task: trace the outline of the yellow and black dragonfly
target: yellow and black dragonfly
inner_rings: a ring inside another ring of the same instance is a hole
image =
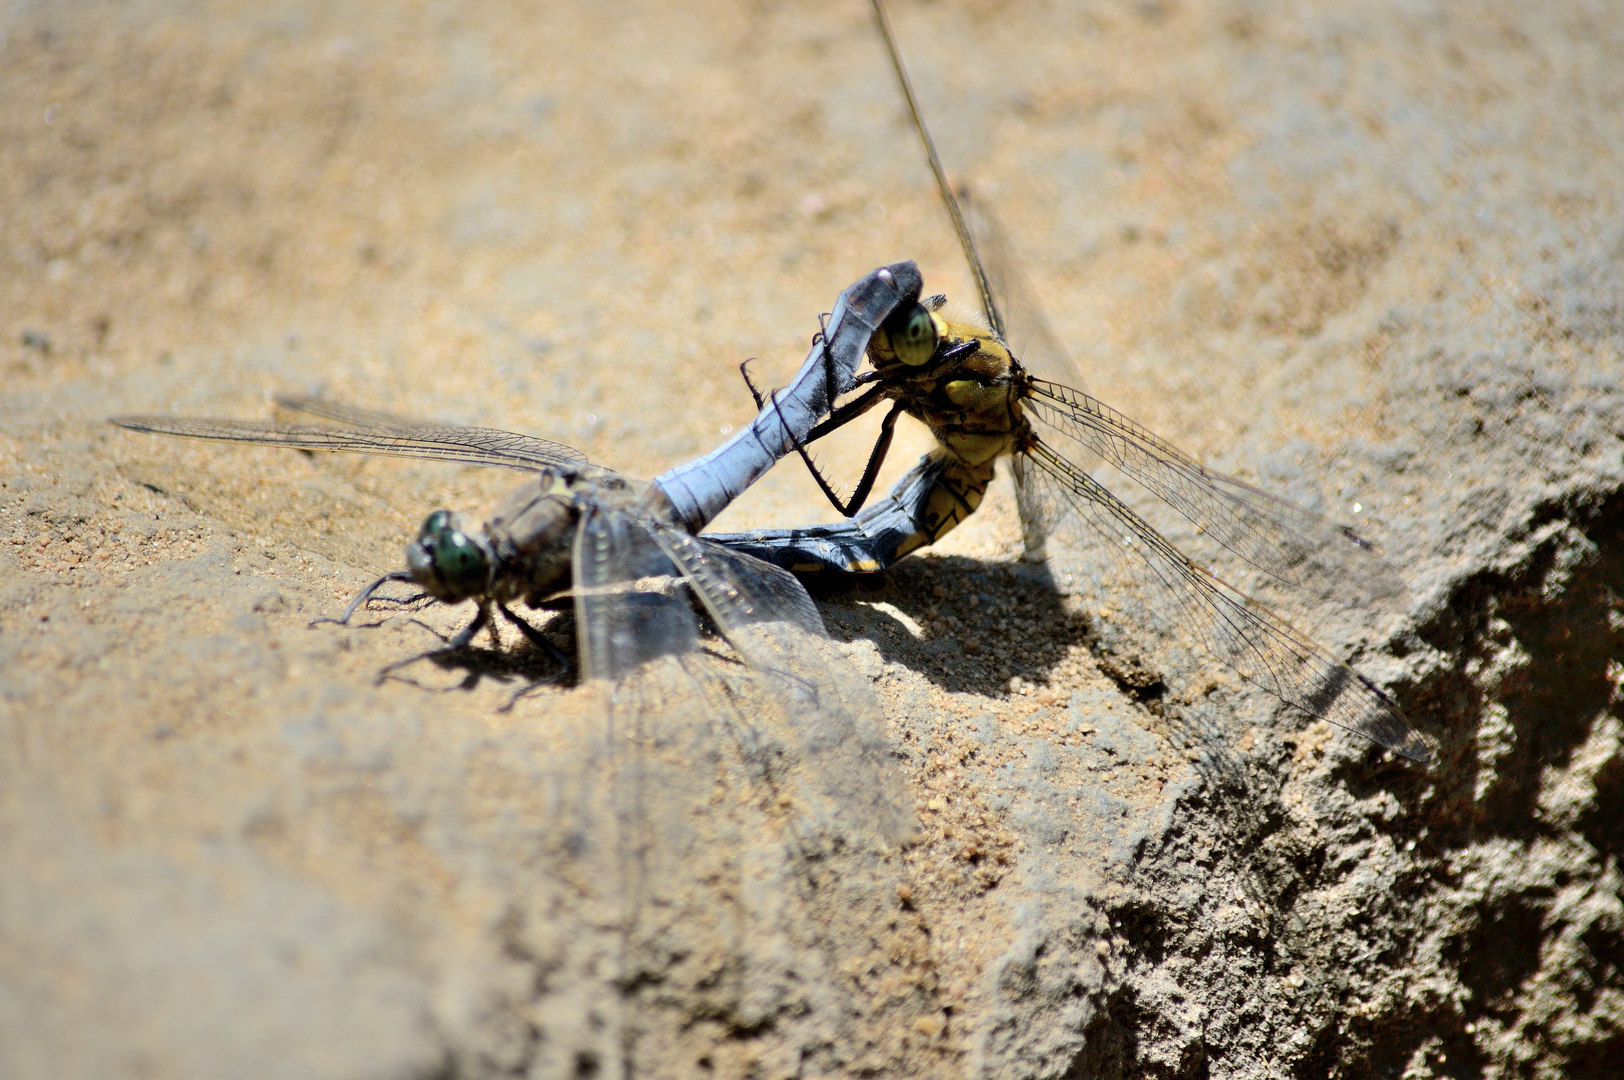
[[[1279,699],[1416,761],[1429,761],[1431,751],[1387,694],[1280,616],[1195,562],[1089,473],[1101,461],[1147,488],[1245,566],[1292,588],[1340,603],[1395,606],[1406,593],[1397,574],[1353,531],[1233,477],[1218,473],[1080,389],[1075,366],[1049,326],[994,218],[951,187],[922,115],[881,1],[873,0],[876,18],[918,135],[977,286],[983,321],[947,315],[944,296],[929,297],[895,312],[874,336],[855,393],[808,436],[813,442],[872,409],[888,404],[877,443],[852,497],[844,500],[812,469],[825,493],[849,520],[827,526],[725,535],[713,539],[801,574],[875,572],[940,539],[979,507],[1000,458],[1010,459],[1028,559],[1051,559],[1079,589],[1097,590],[1103,608],[1118,591],[1129,591],[1146,601],[1163,629],[1188,638]],[[928,425],[938,445],[886,495],[864,507],[902,413]]]

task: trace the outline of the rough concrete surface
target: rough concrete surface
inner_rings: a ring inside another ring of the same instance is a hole
[[[408,414],[538,432],[640,477],[707,451],[754,410],[735,365],[781,383],[840,289],[877,265],[912,256],[935,288],[966,299],[970,289],[862,3],[476,5],[137,1],[9,4],[0,18],[0,1076],[611,1076],[604,1025],[631,1024],[639,1073],[664,1076],[1281,1077],[1607,1077],[1623,1062],[1624,548],[1624,26],[1609,3],[898,3],[893,17],[947,162],[997,206],[1096,394],[1185,448],[1368,532],[1411,586],[1404,610],[1301,612],[1324,642],[1390,690],[1440,751],[1430,768],[1396,761],[1156,642],[1119,642],[1110,621],[1023,566],[1008,488],[936,552],[819,603],[846,660],[873,683],[923,824],[911,850],[832,848],[801,866],[785,859],[783,807],[719,802],[681,858],[692,891],[652,881],[646,967],[618,980],[601,943],[610,923],[562,874],[540,794],[586,710],[579,689],[542,689],[503,712],[531,655],[374,684],[378,670],[430,640],[404,619],[373,629],[307,626],[388,568],[430,508],[480,508],[514,481],[493,471],[183,443],[111,429],[112,412],[266,417],[270,392],[311,392]],[[793,462],[747,494],[718,527],[827,521],[832,513]],[[855,433],[822,450],[831,473],[854,478],[867,448]],[[916,429],[900,439],[886,483],[925,445]]]

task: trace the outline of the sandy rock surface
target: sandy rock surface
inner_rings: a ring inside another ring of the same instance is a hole
[[[399,413],[537,432],[638,477],[705,453],[754,412],[735,365],[782,383],[840,289],[877,265],[914,257],[932,287],[967,300],[971,290],[863,4],[674,5],[194,4],[13,4],[0,17],[0,1060],[3,1077],[614,1076],[625,1031],[638,1074],[665,1076],[1604,1077],[1624,1059],[1624,749],[1624,31],[1610,4],[1103,3],[1074,7],[900,2],[893,16],[947,163],[996,205],[1095,394],[1194,453],[1368,533],[1410,585],[1402,610],[1298,611],[1320,639],[1391,692],[1439,751],[1421,768],[1296,714],[1166,642],[1121,640],[1110,618],[1024,565],[1008,486],[932,555],[818,601],[844,664],[875,692],[921,822],[918,844],[803,843],[795,808],[725,784],[665,820],[629,967],[609,891],[563,852],[546,792],[569,777],[596,715],[580,688],[545,688],[505,706],[545,665],[527,646],[378,683],[378,670],[434,640],[405,618],[370,628],[310,625],[390,568],[430,508],[485,506],[515,482],[512,473],[158,440],[108,427],[113,412],[267,417],[272,392],[315,393]],[[748,493],[718,527],[803,524],[833,516],[793,462]],[[867,447],[854,431],[821,450],[830,473],[855,478]],[[927,445],[917,426],[897,441],[886,485]]]

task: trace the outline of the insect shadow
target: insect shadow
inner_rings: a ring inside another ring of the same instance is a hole
[[[440,606],[428,593],[394,595],[381,591],[364,596],[343,618],[321,617],[309,622],[312,629],[331,624],[359,631],[414,627],[439,639],[441,644],[394,660],[377,672],[376,683],[398,681],[429,692],[473,691],[487,681],[516,688],[500,709],[507,712],[521,697],[545,686],[568,688],[578,684],[574,613],[566,608],[535,612],[525,619],[526,628],[516,642],[501,637],[496,619],[483,622],[482,632],[459,644],[460,634],[452,634],[418,617],[417,613]],[[412,670],[424,662],[446,672],[461,672],[462,678],[452,683],[428,683],[411,675]],[[351,616],[361,611],[375,617],[368,621],[355,621]]]
[[[944,691],[1004,699],[1017,691],[1014,680],[1036,689],[1056,681],[1061,667],[1085,649],[1090,665],[1147,715],[1140,720],[1161,731],[1174,747],[1191,752],[1190,762],[1211,791],[1250,792],[1264,782],[1244,744],[1244,727],[1250,723],[1269,723],[1268,714],[1279,710],[1290,718],[1274,720],[1284,732],[1301,725],[1302,714],[1257,692],[1202,694],[1186,700],[1170,691],[1154,647],[1144,652],[1132,643],[1103,637],[1098,623],[1054,577],[1049,563],[994,562],[961,556],[928,556],[896,564],[881,573],[860,575],[813,575],[806,579],[833,636],[842,641],[873,641],[883,660],[913,670]],[[1382,748],[1371,744],[1365,765],[1391,783],[1397,764],[1381,767]],[[1129,602],[1132,598],[1114,598],[1113,606]],[[1053,707],[1067,710],[1063,699]]]
[[[527,613],[526,628],[516,643],[494,637],[495,619],[486,624],[487,632],[459,646],[453,636],[411,614],[437,603],[424,593],[400,597],[385,594],[369,597],[363,608],[385,617],[362,623],[343,623],[335,619],[317,619],[311,624],[333,623],[359,629],[374,629],[404,621],[440,638],[442,645],[393,661],[378,672],[378,682],[397,681],[432,692],[472,691],[488,680],[513,689],[500,711],[508,711],[525,696],[547,687],[569,690],[581,684],[576,615],[566,596],[560,604]],[[673,582],[662,592],[631,593],[624,598],[630,622],[626,660],[636,667],[669,655],[681,657],[700,650],[715,656],[726,652],[719,631],[702,611],[686,583]],[[446,672],[461,671],[462,679],[447,685],[431,685],[411,676],[411,668],[425,662]],[[698,633],[688,612],[699,615]],[[488,646],[476,643],[481,640],[492,640]]]
[[[866,575],[820,575],[807,579],[808,588],[821,603],[832,633],[843,640],[864,639],[874,642],[884,660],[914,670],[945,690],[989,696],[1007,695],[1013,678],[1041,686],[1076,646],[1092,646],[1097,638],[1086,617],[1067,607],[1065,593],[1056,585],[1046,565],[984,561],[964,556],[931,556],[897,564],[882,573]],[[1136,696],[1159,697],[1164,689],[1156,678],[1138,679]],[[1126,688],[1133,680],[1120,678]]]

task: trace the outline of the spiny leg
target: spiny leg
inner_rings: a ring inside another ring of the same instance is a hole
[[[844,516],[852,517],[864,506],[891,446],[897,417],[906,410],[903,397],[895,395],[900,380],[895,373],[887,375],[867,370],[856,377],[852,386],[868,386],[867,390],[851,401],[832,410],[828,418],[814,428],[804,440],[791,436],[791,440],[815,481],[834,507]],[[841,500],[808,454],[807,445],[832,433],[873,408],[888,397],[894,397],[895,404],[882,423],[882,429],[871,452],[858,486],[849,500]],[[954,344],[939,350],[934,362],[927,370],[908,374],[907,379],[929,381],[943,377],[979,350],[979,343],[972,339]],[[740,369],[759,411],[766,402],[749,378],[747,361]]]
[[[846,507],[836,506],[844,516],[853,517],[862,507],[871,493],[879,471],[891,447],[897,418],[905,412],[903,402],[898,399],[882,421],[881,431],[873,448],[861,478]]]
[[[804,442],[791,433],[791,441],[817,484],[831,503],[843,516],[851,517],[860,510],[871,492],[879,471],[892,443],[896,419],[902,410],[899,401],[882,422],[882,430],[871,453],[858,487],[849,500],[841,500],[811,457]],[[886,396],[887,386],[877,385],[847,405],[833,411],[829,419],[815,429],[810,441],[830,432],[870,410]],[[748,372],[747,362],[740,365],[740,371],[759,410],[765,407],[766,401],[755,386]]]
[[[786,424],[786,433],[790,435],[791,441],[816,483],[835,507],[845,514],[841,499],[835,492],[811,457],[802,440],[789,431]],[[740,373],[759,411],[765,408],[766,401],[755,385],[748,371],[749,360],[740,364]],[[776,395],[773,403],[776,411]]]

